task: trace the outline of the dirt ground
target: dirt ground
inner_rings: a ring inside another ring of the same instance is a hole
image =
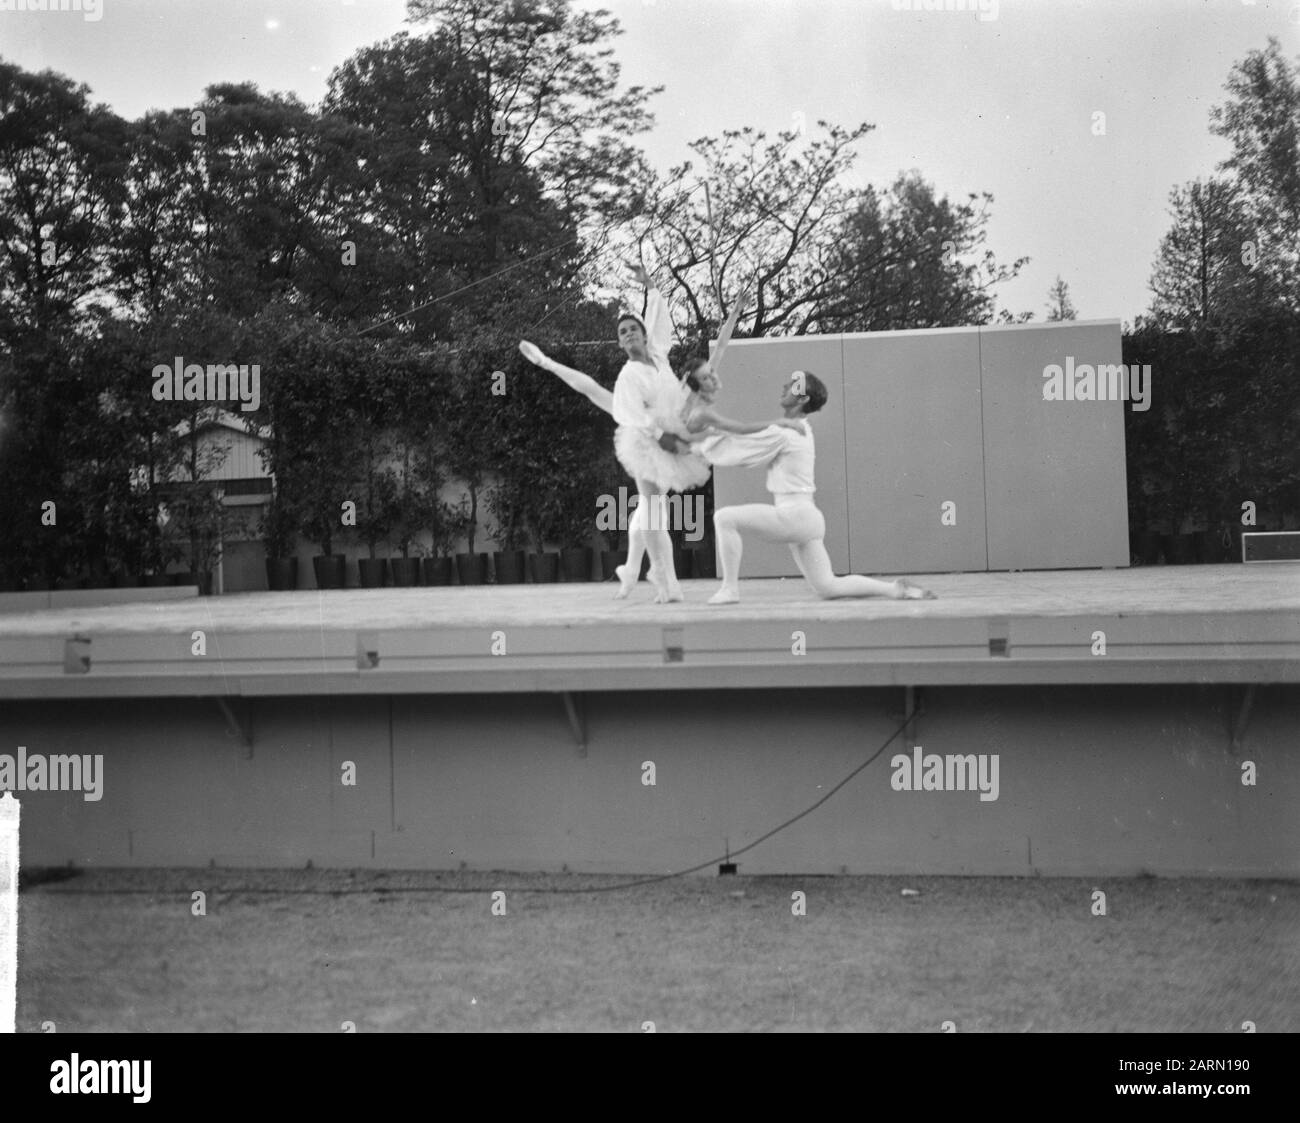
[[[47,1021],[60,1031],[323,1031],[503,1031],[717,1031],[941,1031],[950,1020],[958,1031],[1239,1032],[1248,1020],[1261,1032],[1300,1031],[1300,883],[1263,881],[853,877],[681,878],[614,892],[576,894],[571,889],[619,884],[628,879],[510,874],[430,874],[329,871],[88,871],[65,881],[30,884],[20,895],[18,1029],[37,1033]],[[192,915],[195,891],[206,892],[206,916]],[[1094,915],[1094,890],[1104,891],[1106,916]],[[494,915],[492,893],[503,890],[505,915]],[[794,893],[805,894],[806,915],[793,915]]]

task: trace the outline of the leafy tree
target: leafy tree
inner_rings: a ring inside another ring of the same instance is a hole
[[[1258,259],[1256,267],[1267,281],[1270,300],[1293,311],[1300,308],[1300,68],[1300,60],[1288,61],[1277,39],[1271,36],[1265,50],[1253,50],[1231,70],[1226,86],[1228,101],[1211,109],[1211,131],[1231,144],[1232,154],[1219,165],[1236,188],[1246,221],[1253,233]]]
[[[1073,321],[1077,318],[1077,314],[1070,298],[1068,286],[1059,275],[1049,290],[1049,300],[1047,322]]]
[[[105,243],[119,208],[125,123],[104,106],[91,105],[89,89],[48,71],[36,75],[0,60],[0,262],[0,299],[11,334],[17,326],[43,333],[70,326],[78,303],[97,293],[106,276]]]
[[[1257,293],[1262,276],[1252,280],[1249,262],[1253,256],[1252,234],[1237,188],[1227,179],[1195,180],[1185,187],[1172,190],[1170,197],[1173,224],[1162,239],[1150,284],[1153,295],[1151,314],[1155,321],[1167,327],[1197,327],[1223,322],[1250,304]]]
[[[636,87],[619,92],[619,69],[606,43],[620,32],[606,13],[573,13],[567,1],[518,0],[508,7],[479,0],[449,0],[445,3],[411,3],[411,22],[432,24],[428,35],[403,33],[359,52],[334,72],[324,107],[369,131],[365,168],[372,185],[368,214],[379,237],[392,251],[384,264],[392,276],[383,315],[400,316],[403,329],[416,338],[465,338],[507,305],[525,326],[583,298],[577,275],[585,254],[578,226],[595,212],[611,220],[643,165],[629,139],[650,126],[643,104],[653,92]]]
[[[969,194],[965,202],[957,203],[936,196],[935,189],[915,171],[899,175],[886,193],[865,190],[843,230],[833,268],[842,286],[842,294],[830,304],[819,321],[823,331],[876,331],[989,323],[996,306],[991,289],[1017,276],[1028,258],[1021,257],[1008,266],[1001,266],[986,245],[991,194]]]
[[[732,130],[691,144],[702,165],[697,178],[690,162],[673,169],[650,193],[644,218],[636,223],[637,236],[670,276],[689,315],[688,337],[698,341],[715,333],[727,311],[726,300],[753,281],[752,311],[741,322],[749,335],[876,330],[988,321],[994,304],[987,289],[1016,275],[1024,260],[1003,269],[987,249],[980,263],[964,261],[982,245],[990,196],[972,196],[966,204],[953,205],[914,173],[899,176],[887,191],[845,189],[842,182],[854,163],[853,146],[874,128],[865,123],[852,130],[819,121],[820,133],[809,139],[789,130],[773,138],[752,129]]]

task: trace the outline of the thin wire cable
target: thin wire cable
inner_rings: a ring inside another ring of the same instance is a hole
[[[416,306],[403,313],[393,316],[360,330],[357,335],[363,335],[380,327],[409,317],[419,311],[490,281],[513,270],[554,253],[580,240],[582,236],[580,233],[565,241],[528,258],[515,262],[480,279]],[[628,219],[616,219],[600,228],[594,238],[600,238],[613,227],[641,216],[645,212],[639,212]],[[704,180],[680,197],[684,200],[704,185]]]

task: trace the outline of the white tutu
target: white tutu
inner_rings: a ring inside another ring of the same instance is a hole
[[[633,478],[649,480],[665,491],[683,492],[703,485],[709,478],[711,467],[694,451],[680,455],[666,451],[650,436],[638,429],[620,426],[615,431],[615,452],[620,463]]]

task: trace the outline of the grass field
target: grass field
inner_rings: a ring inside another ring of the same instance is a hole
[[[507,874],[428,874],[331,871],[89,871],[65,881],[31,885],[20,894],[18,1029],[31,1032],[52,1021],[58,1031],[340,1031],[348,1021],[359,1031],[643,1031],[719,1031],[844,1030],[937,1032],[949,1020],[959,1031],[1239,1031],[1248,1020],[1261,1032],[1300,1031],[1300,884],[1262,881],[836,877],[682,878],[610,893],[574,894],[555,891],[620,883],[625,879]],[[192,916],[193,891],[206,891],[206,916]],[[505,889],[505,915],[492,915],[492,892]],[[1105,892],[1106,916],[1093,915],[1093,890]],[[791,914],[795,892],[806,894],[806,916]]]

